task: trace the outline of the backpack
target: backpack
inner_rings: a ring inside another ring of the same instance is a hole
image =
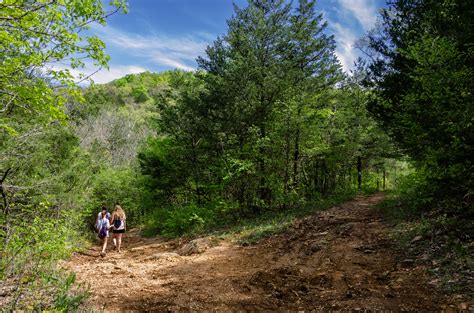
[[[115,219],[114,222],[114,228],[117,229],[121,226],[121,220],[119,219]]]
[[[100,239],[104,239],[107,235],[107,230],[106,223],[101,223],[100,229],[98,235],[98,236]]]

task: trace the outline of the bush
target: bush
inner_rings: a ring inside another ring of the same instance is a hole
[[[73,211],[61,210],[44,199],[29,198],[29,204],[15,205],[14,210],[20,210],[24,214],[28,214],[32,217],[27,219],[17,218],[8,220],[8,236],[0,241],[0,248],[2,252],[0,260],[0,289],[7,291],[6,297],[2,301],[7,311],[24,310],[61,310],[76,309],[82,300],[87,296],[87,292],[80,288],[70,290],[74,282],[74,277],[58,268],[56,262],[69,256],[72,252],[82,248],[85,244],[79,232],[82,228],[81,218]]]
[[[214,223],[214,211],[204,207],[199,207],[193,204],[186,205],[177,206],[156,210],[151,214],[148,217],[144,234],[150,236],[159,233],[167,237],[172,237],[202,233],[208,226]]]
[[[114,204],[120,204],[124,209],[127,215],[128,225],[137,225],[145,222],[146,212],[144,205],[148,195],[147,191],[143,186],[144,184],[143,177],[136,171],[132,168],[128,167],[125,168],[108,168],[104,169],[94,178],[91,195],[86,205],[86,209],[87,219],[91,219],[95,221],[95,217],[101,206],[104,205],[109,209],[113,209]]]

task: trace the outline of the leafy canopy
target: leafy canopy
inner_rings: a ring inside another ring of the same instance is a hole
[[[40,0],[36,1],[16,0],[4,0],[0,5],[0,136],[6,132],[11,135],[15,134],[19,127],[12,120],[14,116],[34,117],[39,122],[48,122],[52,120],[65,120],[63,109],[64,97],[58,96],[58,89],[62,86],[61,93],[70,93],[79,96],[76,79],[83,80],[88,78],[82,74],[78,77],[74,77],[70,69],[79,69],[84,67],[86,59],[93,61],[94,66],[105,67],[109,58],[104,51],[105,44],[97,37],[86,33],[93,22],[105,25],[107,16],[118,11],[126,12],[126,3],[122,0],[110,1],[110,12],[105,11],[101,0]]]

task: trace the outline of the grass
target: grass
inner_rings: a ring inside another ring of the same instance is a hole
[[[299,207],[288,208],[284,210],[275,210],[267,211],[257,216],[244,218],[234,222],[231,226],[215,230],[211,233],[221,238],[226,238],[243,245],[253,244],[264,238],[266,238],[276,234],[285,232],[293,223],[296,220],[323,210],[352,199],[356,193],[348,193],[333,196],[309,203],[303,206]]]
[[[408,205],[407,201],[402,200],[395,192],[389,192],[384,193],[386,194],[385,200],[376,207],[381,211],[381,212],[391,223],[398,224],[407,221],[416,219],[421,217],[420,211],[416,209],[416,207]]]
[[[199,219],[200,223],[196,223],[188,228],[186,232],[167,232],[165,228],[160,229],[154,221],[160,218],[163,223],[163,213],[151,218],[149,222],[142,231],[141,235],[145,237],[152,237],[158,235],[170,238],[177,237],[188,237],[211,236],[223,239],[227,239],[244,245],[253,244],[264,238],[286,231],[296,219],[303,217],[328,208],[351,199],[356,195],[353,191],[348,193],[335,195],[309,202],[303,205],[296,206],[283,209],[270,208],[258,213],[244,215],[238,214],[238,211],[216,214],[212,217],[207,213],[198,212],[199,217],[208,214],[208,216]],[[186,223],[190,222],[188,217],[180,217],[180,220],[172,220],[177,225],[181,220]]]

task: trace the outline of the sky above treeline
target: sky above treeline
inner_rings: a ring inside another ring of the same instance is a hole
[[[177,68],[185,70],[196,70],[196,58],[204,53],[205,48],[219,36],[227,32],[227,20],[233,16],[233,2],[240,8],[247,6],[247,0],[128,0],[129,14],[113,14],[109,19],[106,28],[95,24],[90,31],[99,36],[106,44],[106,51],[110,55],[109,70],[103,69],[93,76],[93,80],[97,83],[104,83],[131,73],[138,73],[146,71],[158,72]],[[354,42],[375,26],[379,11],[385,6],[385,0],[319,0],[316,4],[316,11],[323,13],[325,19],[328,23],[327,33],[335,36],[337,46],[336,53],[343,67],[347,71],[353,68],[353,64],[360,52],[354,47]],[[87,65],[85,71],[92,71],[91,66]]]

